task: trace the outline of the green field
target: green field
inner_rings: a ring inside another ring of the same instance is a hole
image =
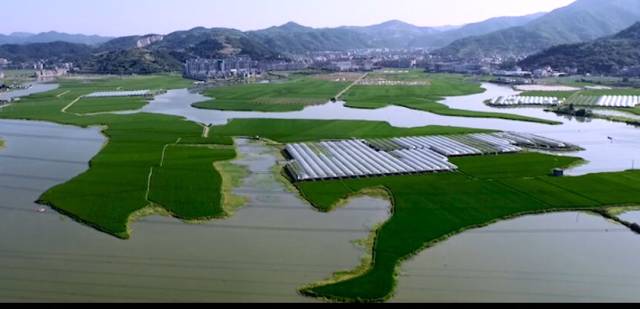
[[[224,149],[219,149],[207,147],[177,145],[167,146],[161,166],[154,168],[152,172],[149,200],[162,206],[171,212],[175,217],[186,220],[199,220],[223,217],[227,215],[222,203],[222,177],[214,167],[213,162],[230,160],[235,158],[235,152],[232,148]]]
[[[112,115],[80,116],[61,112],[62,108],[77,98],[92,92],[119,89],[129,90],[142,89],[163,89],[182,88],[190,82],[174,76],[153,76],[96,80],[91,82],[67,80],[61,82],[61,88],[50,92],[34,95],[24,98],[18,103],[4,107],[0,117],[4,119],[20,119],[49,121],[85,127],[90,126],[105,126],[103,133],[109,138],[109,142],[91,162],[89,170],[64,184],[53,188],[42,195],[40,202],[51,206],[58,211],[95,228],[118,237],[129,238],[128,226],[131,215],[150,205],[147,196],[154,194],[148,190],[151,169],[159,166],[164,148],[167,144],[174,144],[180,139],[199,144],[213,144],[219,141],[230,143],[228,138],[202,138],[203,128],[195,123],[177,117],[142,113],[129,115]],[[207,154],[211,164],[220,158],[220,154],[213,152]],[[177,211],[173,205],[169,205],[178,215],[190,213],[187,211]],[[199,148],[187,148],[193,151],[202,158]],[[210,176],[203,181],[213,184]],[[194,197],[194,201],[201,202],[201,197]],[[161,178],[157,184],[163,183]],[[217,211],[218,206],[211,211]]]
[[[63,108],[79,97],[95,91],[184,88],[191,83],[176,76],[151,76],[144,77],[99,79],[93,81],[63,80],[60,89],[28,97],[3,108],[0,118],[40,120],[80,126],[102,126],[109,141],[96,157],[91,160],[89,170],[66,183],[55,187],[43,194],[39,201],[77,220],[120,238],[130,238],[129,224],[131,219],[151,205],[158,205],[177,218],[196,221],[222,217],[229,213],[223,206],[222,176],[212,164],[235,158],[232,137],[260,137],[283,143],[352,138],[381,138],[398,136],[460,134],[487,131],[478,129],[437,126],[414,128],[395,128],[384,122],[256,119],[234,120],[223,126],[212,127],[208,137],[203,137],[204,127],[178,117],[143,113],[124,115],[105,114],[80,116],[62,112]],[[569,166],[578,162],[577,158],[552,156],[534,153],[508,155],[458,158],[450,160],[461,168],[459,172],[413,176],[400,176],[350,180],[301,183],[296,184],[301,194],[319,210],[330,211],[343,200],[366,189],[383,188],[391,195],[394,208],[393,215],[376,233],[376,240],[373,246],[373,260],[362,273],[357,273],[351,278],[303,289],[305,295],[344,301],[380,301],[388,299],[394,291],[396,269],[401,262],[440,240],[468,229],[489,224],[496,221],[532,213],[568,210],[600,210],[606,207],[640,205],[640,172],[634,171],[583,176],[555,178],[548,176],[552,168]]]
[[[332,282],[311,286],[303,289],[302,294],[339,301],[383,301],[392,296],[396,282],[396,269],[402,262],[437,242],[468,229],[487,225],[496,221],[527,214],[567,210],[598,210],[605,206],[632,205],[640,203],[640,172],[601,174],[578,177],[554,178],[549,176],[551,168],[568,166],[577,162],[577,158],[551,156],[531,153],[511,155],[459,158],[451,161],[460,167],[460,173],[437,174],[420,176],[404,176],[353,180],[299,183],[298,187],[303,196],[320,210],[329,211],[342,200],[368,188],[385,188],[392,197],[394,208],[393,217],[377,231],[373,252],[374,258],[364,271],[355,273],[345,280],[344,274]]]
[[[478,129],[441,126],[429,126],[414,128],[402,128],[394,127],[385,122],[363,121],[313,120],[239,119],[230,121],[227,125],[214,127],[212,129],[213,134],[212,138],[222,138],[236,136],[265,138],[283,143],[294,142],[313,141],[329,139],[374,138],[396,137],[401,136],[434,135],[464,134],[491,131]]]
[[[196,108],[221,110],[244,111],[278,112],[295,111],[303,110],[306,106],[326,103],[334,97],[343,89],[349,85],[348,83],[327,81],[305,78],[296,77],[288,81],[266,84],[257,84],[237,85],[225,87],[214,88],[207,91],[203,94],[214,99],[213,100],[194,104]]]
[[[347,106],[354,108],[374,109],[381,108],[391,105],[396,105],[446,116],[472,117],[479,118],[494,118],[534,122],[549,124],[558,124],[558,122],[524,116],[501,113],[482,112],[454,109],[438,102],[449,96],[460,96],[480,93],[484,91],[478,83],[466,79],[460,75],[440,74],[431,74],[421,73],[424,79],[430,81],[430,86],[379,86],[361,85],[355,86],[343,96]],[[419,73],[408,73],[414,80],[419,79],[413,75]]]
[[[148,99],[143,97],[116,97],[112,98],[83,98],[67,109],[67,112],[81,114],[102,113],[106,112],[129,111],[138,110],[148,104]]]
[[[33,95],[23,99],[18,103],[4,107],[0,119],[15,119],[40,120],[85,127],[90,126],[105,126],[103,132],[110,140],[97,156],[91,159],[91,169],[66,183],[51,189],[40,198],[40,202],[49,205],[74,219],[121,238],[129,238],[128,226],[131,216],[153,203],[159,204],[176,217],[191,220],[219,217],[223,214],[220,198],[220,175],[212,168],[214,162],[231,158],[236,153],[229,149],[224,150],[185,146],[232,145],[232,136],[262,136],[278,141],[333,138],[368,137],[385,137],[397,135],[414,135],[480,132],[484,130],[443,127],[429,127],[410,129],[395,128],[383,122],[343,121],[265,120],[236,120],[225,126],[212,128],[208,138],[202,138],[204,127],[177,117],[142,113],[126,115],[105,114],[81,116],[62,112],[63,108],[81,96],[98,91],[148,89],[168,89],[185,87],[188,83],[175,76],[156,76],[131,78],[99,79],[91,81],[63,80],[59,89],[46,93]],[[165,160],[166,166],[160,166],[165,148]],[[111,101],[106,103],[120,104],[120,98]],[[184,158],[192,158],[194,162],[187,162]],[[199,190],[201,194],[190,194]]]
[[[413,109],[425,111],[447,116],[476,117],[494,118],[536,122],[548,124],[558,124],[558,122],[523,116],[499,113],[491,113],[452,109],[443,104],[436,103],[447,96],[460,96],[484,92],[478,83],[468,80],[461,76],[449,74],[427,74],[419,70],[413,70],[407,73],[396,74],[377,72],[369,74],[368,79],[383,79],[395,81],[423,81],[429,84],[424,86],[393,86],[361,85],[352,87],[341,99],[345,100],[348,107],[357,108],[376,109],[391,105],[397,105]],[[278,112],[298,111],[307,106],[325,103],[349,86],[350,82],[335,82],[319,78],[295,76],[288,81],[280,83],[240,85],[216,88],[206,91],[205,95],[215,99],[205,102],[195,103],[193,107],[205,109],[240,111]]]

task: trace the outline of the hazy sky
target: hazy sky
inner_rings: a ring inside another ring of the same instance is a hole
[[[186,30],[197,26],[214,27],[227,27],[245,30],[255,30],[292,21],[315,27],[331,27],[343,25],[369,25],[393,19],[398,19],[421,26],[459,25],[498,16],[515,16],[550,10],[570,4],[575,0],[96,0],[2,0],[0,12],[0,33],[56,31],[117,36],[135,34],[158,33],[164,34],[177,30]]]

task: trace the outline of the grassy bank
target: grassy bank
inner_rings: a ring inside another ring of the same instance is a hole
[[[393,177],[308,183],[298,183],[299,190],[318,209],[328,211],[341,200],[365,188],[385,187],[391,193],[394,203],[394,216],[378,230],[374,250],[374,259],[368,266],[368,270],[355,278],[325,285],[319,285],[301,290],[304,295],[343,301],[382,301],[388,299],[394,291],[396,270],[400,263],[439,241],[468,229],[489,224],[496,221],[526,214],[579,209],[592,210],[617,205],[629,205],[640,203],[640,172],[598,174],[580,177],[555,178],[548,176],[551,168],[567,166],[575,163],[580,159],[529,153],[512,155],[460,158],[451,161],[460,167],[459,173]]]

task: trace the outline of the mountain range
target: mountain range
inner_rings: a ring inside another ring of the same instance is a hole
[[[30,59],[66,59],[93,68],[112,68],[106,61],[119,62],[118,72],[127,73],[126,64],[134,62],[138,58],[142,63],[154,63],[148,71],[178,69],[178,64],[189,58],[198,57],[210,58],[237,55],[248,55],[256,59],[278,59],[313,51],[341,51],[368,48],[425,48],[450,57],[471,58],[498,56],[523,58],[556,45],[589,41],[601,37],[613,35],[640,20],[640,0],[579,0],[567,6],[550,12],[516,17],[500,17],[462,26],[434,27],[420,27],[396,20],[365,27],[310,28],[293,22],[256,31],[243,31],[227,28],[197,28],[165,34],[153,34],[129,36],[112,39],[102,37],[64,34],[53,32],[37,35],[19,33],[0,37],[0,44],[3,38],[12,37],[14,44],[0,46],[0,57],[15,61],[26,61]],[[39,43],[28,43],[35,40],[44,42]],[[44,44],[52,44],[50,50]],[[78,59],[72,59],[75,51]],[[57,41],[66,41],[65,45]]]
[[[556,45],[576,43],[592,40],[600,37],[612,35],[640,21],[640,0],[579,0],[570,5],[553,11],[520,26],[512,27],[487,34],[460,39],[437,51],[437,53],[462,58],[476,58],[497,56],[506,57],[521,57],[530,55]]]
[[[53,31],[35,34],[22,32],[18,32],[7,35],[0,34],[0,45],[7,44],[19,44],[42,43],[47,43],[59,41],[81,44],[92,45],[98,45],[115,38],[111,37],[106,37],[95,35],[73,34],[62,33]]]
[[[632,69],[635,76],[640,70],[640,22],[615,35],[599,39],[585,43],[569,44],[556,46],[538,54],[529,57],[518,63],[523,67],[529,69],[549,66],[557,70],[575,69],[580,73],[603,74],[608,75],[624,73],[626,69]]]

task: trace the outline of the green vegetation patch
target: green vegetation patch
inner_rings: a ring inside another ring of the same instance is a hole
[[[163,157],[161,166],[154,168],[151,178],[149,200],[162,206],[171,212],[175,217],[186,220],[200,220],[224,217],[226,213],[222,203],[222,177],[214,167],[213,162],[231,160],[236,156],[234,149],[218,149],[206,147],[172,145],[167,147]]]
[[[193,106],[197,108],[206,109],[241,111],[279,112],[294,111],[299,111],[310,105],[326,103],[343,89],[349,85],[348,83],[327,81],[323,80],[308,78],[297,78],[284,82],[261,84],[251,84],[214,88],[206,91],[205,95],[214,99],[206,102],[195,103]]]
[[[449,96],[460,96],[481,93],[485,90],[477,83],[466,79],[462,76],[449,74],[432,74],[420,73],[431,82],[429,86],[355,86],[343,96],[347,106],[355,108],[376,109],[392,105],[396,105],[446,116],[472,117],[479,118],[494,118],[534,122],[549,124],[559,124],[557,122],[530,117],[502,113],[482,112],[454,109],[438,102]],[[406,74],[418,74],[415,72]]]
[[[116,97],[112,98],[83,98],[66,110],[71,113],[84,114],[98,113],[122,111],[127,111],[138,110],[145,106],[149,101],[143,97]]]
[[[439,241],[468,229],[487,225],[500,220],[527,214],[567,210],[598,210],[608,206],[640,204],[640,172],[631,172],[556,178],[549,176],[551,168],[569,166],[581,161],[577,158],[552,156],[534,153],[525,153],[510,155],[456,158],[451,161],[460,167],[460,172],[417,176],[402,176],[351,180],[298,183],[297,188],[317,209],[329,211],[342,200],[364,189],[384,187],[391,193],[394,204],[394,215],[377,232],[377,236],[373,249],[374,257],[367,270],[349,279],[305,288],[301,292],[306,295],[342,301],[383,301],[391,297],[395,287],[396,271],[400,263]]]
[[[638,115],[640,115],[640,107],[636,107],[634,108],[629,108],[625,109],[625,111]]]
[[[126,115],[105,114],[90,116],[80,116],[60,111],[76,98],[96,91],[148,89],[168,89],[183,87],[190,82],[178,79],[174,76],[152,76],[148,77],[116,78],[89,80],[66,80],[61,83],[61,88],[55,91],[33,95],[23,99],[18,103],[4,107],[0,117],[4,119],[20,119],[48,121],[85,127],[90,126],[104,126],[103,133],[109,138],[108,142],[96,157],[91,160],[89,170],[66,183],[52,188],[41,196],[40,201],[73,218],[107,233],[123,238],[129,238],[128,224],[130,216],[151,204],[147,199],[151,170],[159,167],[165,146],[174,144],[179,140],[187,140],[192,143],[202,144],[213,143],[218,140],[229,142],[228,138],[203,138],[203,127],[178,117],[162,115],[141,113]],[[209,166],[220,157],[211,154]],[[181,211],[175,211],[178,215],[189,214],[186,209]],[[206,195],[213,191],[221,191],[215,188],[201,194]],[[63,96],[56,96],[62,92],[68,92]],[[202,176],[199,172],[194,177]]]
[[[215,126],[211,128],[213,136],[219,138],[238,136],[249,137],[261,137],[282,143],[338,139],[363,138],[379,138],[407,136],[464,134],[471,133],[492,132],[488,130],[442,126],[429,126],[413,128],[402,128],[394,127],[386,122],[362,121],[321,120],[240,119],[236,119],[223,126]]]
[[[564,99],[568,98],[577,93],[577,91],[527,91],[520,94],[522,96],[544,97],[551,97],[564,98]]]

